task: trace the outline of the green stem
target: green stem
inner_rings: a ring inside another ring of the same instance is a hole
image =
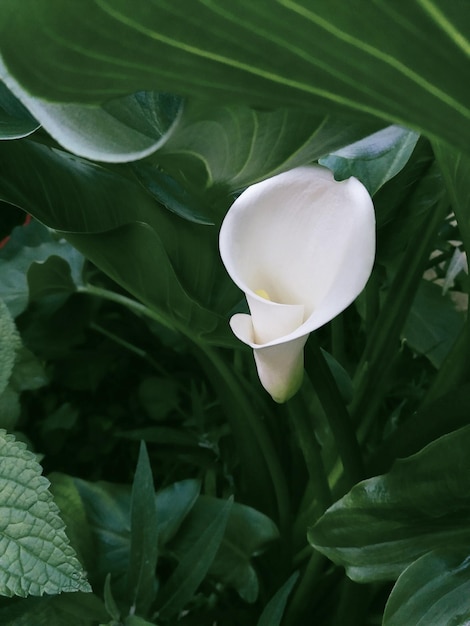
[[[167,373],[163,367],[158,363],[144,350],[128,342],[121,337],[118,336],[104,328],[100,325],[92,321],[89,328],[106,337],[115,343],[123,347],[132,353],[147,361],[152,367],[162,375],[166,375]]]
[[[147,306],[133,299],[121,294],[99,287],[88,284],[86,286],[77,286],[77,292],[98,297],[121,305],[137,314],[151,319],[170,329],[174,330],[175,326],[171,323],[163,316],[151,309]]]
[[[211,347],[198,341],[197,346],[206,359],[205,367],[209,363],[209,376],[217,382],[216,386],[219,390],[219,395],[231,424],[234,435],[237,439],[240,456],[245,460],[245,469],[251,468],[248,479],[255,487],[254,491],[257,499],[262,498],[262,489],[266,490],[267,484],[262,485],[260,470],[260,460],[264,460],[268,471],[276,499],[280,530],[284,533],[290,532],[291,519],[290,500],[285,476],[271,438],[265,424],[248,399],[244,389],[237,377],[220,356],[218,352]]]
[[[298,443],[302,451],[308,473],[313,490],[314,496],[322,514],[332,502],[332,498],[323,462],[321,449],[316,436],[313,421],[308,417],[306,408],[302,402],[299,393],[287,402],[287,410],[294,428]]]
[[[106,299],[124,306],[138,315],[149,318],[171,329],[181,331],[198,349],[198,353],[203,356],[204,365],[209,365],[210,377],[217,382],[215,386],[224,405],[237,445],[240,457],[246,462],[242,464],[249,472],[248,481],[259,487],[258,495],[261,499],[263,492],[270,491],[260,467],[260,460],[264,460],[276,500],[280,527],[285,532],[290,526],[290,504],[287,486],[280,462],[266,427],[261,418],[247,399],[245,391],[233,371],[231,371],[216,350],[188,332],[184,326],[170,322],[163,316],[141,303],[124,295],[102,288],[91,285],[78,287],[78,292]]]
[[[329,423],[344,470],[348,488],[363,478],[364,474],[364,469],[361,451],[357,439],[354,427],[347,409],[343,401],[332,374],[318,344],[316,337],[312,333],[307,344],[306,355],[306,370],[317,395],[322,405]]]
[[[299,620],[305,612],[311,600],[312,590],[315,589],[315,584],[324,572],[326,558],[311,547],[311,555],[303,573],[300,582],[297,586],[287,609],[284,622],[288,625],[297,626]]]
[[[400,333],[407,318],[414,299],[438,229],[444,218],[448,205],[444,197],[429,211],[424,216],[419,238],[415,238],[409,243],[382,308],[368,337],[366,347],[357,369],[354,384],[357,392],[350,408],[355,423],[369,424],[373,423],[377,410],[388,387],[389,375],[392,370],[400,338]],[[361,441],[364,434],[364,427],[361,427]]]

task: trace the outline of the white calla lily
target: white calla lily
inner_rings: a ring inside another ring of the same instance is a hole
[[[251,315],[238,313],[231,318],[230,325],[235,335],[254,350],[254,356],[261,382],[276,402],[284,402],[296,393],[303,379],[303,349],[309,334],[342,312],[363,289],[371,273],[375,254],[375,217],[372,201],[365,187],[355,177],[338,183],[329,170],[319,166],[305,166],[283,173],[251,186],[239,196],[227,213],[220,230],[220,250],[222,259],[229,275],[246,296]]]

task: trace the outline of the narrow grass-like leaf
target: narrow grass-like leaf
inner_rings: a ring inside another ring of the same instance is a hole
[[[131,508],[131,541],[128,577],[128,586],[131,603],[139,613],[145,614],[153,601],[157,590],[156,579],[156,568],[158,557],[158,529],[157,512],[155,504],[155,492],[151,468],[145,443],[141,443],[138,461],[132,489]]]
[[[175,615],[183,609],[205,577],[214,559],[222,541],[232,506],[233,501],[231,497],[221,509],[180,561],[167,583],[162,589],[158,598],[159,606],[159,614],[162,619],[167,619]]]
[[[41,474],[41,468],[32,453],[28,451],[23,443],[16,442],[13,436],[0,431],[0,500],[2,513],[0,527],[0,550],[2,557],[0,564],[0,594],[8,596],[16,595],[23,596],[31,595],[54,594],[62,592],[91,591],[84,572],[66,535],[63,521],[48,489],[49,483]]]
[[[276,593],[266,605],[259,619],[257,626],[279,626],[281,622],[287,602],[289,596],[299,576],[298,572],[295,572]]]

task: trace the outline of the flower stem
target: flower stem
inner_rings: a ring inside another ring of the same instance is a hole
[[[216,350],[188,332],[184,325],[180,327],[146,305],[124,295],[88,284],[77,288],[78,292],[102,298],[124,306],[138,315],[149,318],[173,330],[178,330],[188,338],[197,349],[197,355],[214,383],[232,430],[240,457],[242,467],[246,474],[246,482],[253,495],[253,500],[269,499],[269,494],[273,491],[275,496],[280,529],[287,532],[290,525],[290,501],[285,477],[277,454],[267,429],[259,414],[247,399],[245,390],[234,373]]]
[[[321,449],[316,436],[312,419],[307,415],[307,411],[298,394],[287,403],[287,410],[304,457],[305,463],[313,490],[314,496],[322,514],[332,502],[332,497],[322,458]]]
[[[361,451],[358,443],[354,427],[347,409],[343,401],[333,376],[317,341],[316,337],[312,334],[307,343],[307,347],[305,356],[307,373],[326,414],[346,476],[347,485],[347,489],[364,477],[364,468]]]

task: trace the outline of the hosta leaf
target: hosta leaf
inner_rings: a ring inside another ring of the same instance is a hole
[[[397,461],[387,474],[369,479],[358,484],[345,496],[331,507],[326,512],[309,532],[309,539],[313,546],[335,562],[344,566],[352,580],[363,582],[397,578],[408,565],[428,551],[463,542],[470,542],[470,458],[468,451],[470,444],[470,426],[444,436],[430,444],[413,456]]]
[[[174,3],[167,0],[137,0],[130,5],[127,0],[97,0],[84,6],[72,0],[22,0],[20,7],[15,0],[3,2],[0,24],[1,51],[8,69],[25,88],[36,95],[59,101],[100,103],[122,94],[154,89],[191,96],[241,102],[269,107],[292,106],[371,114],[439,138],[469,153],[468,128],[470,117],[467,82],[462,79],[468,66],[468,42],[470,19],[466,3],[426,0],[398,4],[392,0],[381,0],[365,5],[359,0],[342,3],[319,0],[314,7],[306,0],[257,1],[243,0],[229,4],[220,0]]]
[[[32,453],[27,450],[24,444],[15,441],[13,436],[0,431],[0,465],[1,523],[0,551],[2,556],[0,562],[0,594],[8,596],[16,595],[20,596],[50,594],[65,592],[91,591],[84,572],[66,535],[63,521],[48,489],[49,482],[41,475],[41,468]]]
[[[408,161],[419,138],[418,133],[396,126],[390,126],[320,159],[320,163],[333,171],[337,180],[343,180],[351,176],[358,178],[365,186],[371,195],[375,194],[385,183],[401,171]]]
[[[401,575],[393,589],[386,606],[384,615],[383,626],[428,626],[432,625],[447,626],[467,626],[470,621],[470,544],[456,548],[445,548],[428,553],[409,566]]]
[[[13,139],[21,138],[29,135],[39,128],[40,124],[36,121],[25,107],[19,102],[2,82],[0,82],[0,140]]]

